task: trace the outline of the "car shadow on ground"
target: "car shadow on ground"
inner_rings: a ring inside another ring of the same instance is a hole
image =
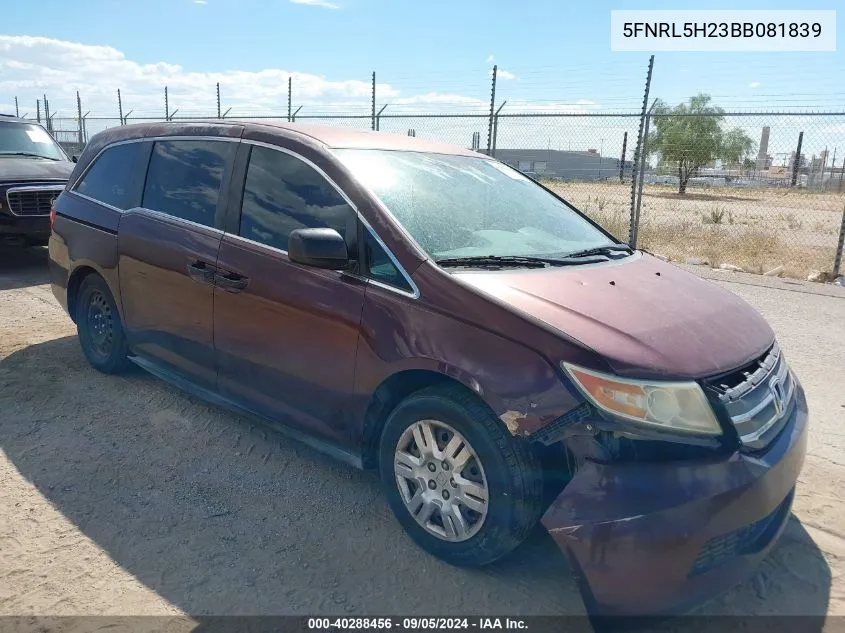
[[[28,248],[4,246],[0,244],[0,290],[7,290],[49,283],[48,256],[48,250],[44,247],[32,247]]]
[[[14,467],[65,517],[121,567],[174,606],[192,615],[352,615],[580,615],[585,611],[566,558],[541,527],[514,554],[482,570],[455,569],[423,553],[403,533],[385,505],[375,474],[357,471],[276,432],[199,401],[138,370],[123,376],[103,376],[88,367],[73,336],[27,347],[0,361],[0,447]],[[706,615],[799,613],[820,620],[827,609],[831,572],[815,544],[795,519],[758,576],[704,607]],[[697,617],[664,624],[678,630],[725,631],[724,618]],[[50,574],[49,563],[33,554],[35,573]],[[84,562],[79,562],[78,582],[86,582]]]

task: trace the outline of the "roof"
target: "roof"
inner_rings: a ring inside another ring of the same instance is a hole
[[[139,123],[111,128],[98,134],[97,145],[114,141],[159,134],[166,130],[175,134],[199,135],[208,134],[233,137],[241,134],[240,129],[283,138],[297,137],[334,149],[344,148],[398,150],[468,156],[486,158],[486,155],[455,145],[384,132],[356,130],[337,126],[304,124],[269,120],[260,122],[229,119],[207,119],[203,120]]]
[[[308,136],[333,149],[350,148],[365,149],[402,150],[410,151],[483,157],[486,155],[455,145],[422,139],[405,135],[371,131],[358,130],[337,126],[268,121],[260,123],[240,121],[244,126],[254,126],[273,127]]]
[[[0,113],[0,123],[6,122],[23,123],[37,124],[39,122],[31,120],[22,118],[17,116],[9,114],[4,114]]]

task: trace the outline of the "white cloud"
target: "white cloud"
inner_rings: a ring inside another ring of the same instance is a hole
[[[751,82],[749,85],[750,88],[756,88],[761,86],[761,83],[757,81],[753,81],[755,82]]]
[[[494,61],[494,56],[495,55],[491,54],[486,58],[486,62],[489,63],[493,63]]]
[[[298,4],[314,6],[330,9],[341,9],[340,5],[330,2],[326,0],[289,0],[291,3]]]
[[[83,112],[91,111],[91,117],[118,118],[117,90],[120,88],[124,114],[132,110],[132,117],[164,117],[164,87],[167,86],[170,112],[178,108],[180,115],[203,117],[216,115],[216,83],[220,84],[223,111],[231,107],[230,117],[244,117],[255,114],[286,116],[288,76],[293,78],[293,109],[303,105],[302,115],[318,113],[367,114],[370,108],[371,85],[369,76],[358,79],[329,79],[320,75],[279,68],[268,68],[256,71],[228,70],[217,72],[195,72],[169,62],[143,64],[129,59],[117,48],[41,37],[0,35],[0,112],[14,112],[14,96],[18,97],[21,111],[35,117],[36,100],[48,96],[51,111],[56,117],[70,119],[76,116],[76,90],[81,94]],[[386,113],[483,110],[489,106],[484,101],[457,93],[426,92],[418,94],[402,92],[388,83],[378,83],[377,88],[377,103],[390,105]]]
[[[193,3],[199,5],[206,5],[208,4],[207,0],[193,0]]]
[[[231,107],[230,118],[247,118],[251,115],[268,115],[286,119],[288,76],[293,80],[293,108],[304,106],[299,115],[319,114],[358,115],[362,118],[325,122],[331,124],[347,124],[369,130],[371,87],[369,74],[359,79],[330,79],[323,76],[276,67],[256,71],[228,70],[217,72],[195,72],[170,62],[143,64],[128,58],[114,47],[37,37],[0,35],[0,112],[14,112],[14,96],[19,98],[20,112],[34,118],[37,100],[47,95],[59,129],[75,129],[76,91],[81,93],[83,112],[91,111],[87,127],[89,135],[118,123],[117,89],[121,91],[124,115],[131,110],[130,122],[137,117],[164,118],[164,85],[168,87],[170,112],[178,108],[180,116],[205,117],[216,116],[216,83],[220,83],[223,112]],[[469,145],[474,131],[486,133],[489,102],[484,96],[488,86],[480,74],[481,89],[475,97],[455,92],[406,93],[387,83],[377,84],[377,105],[390,104],[384,114],[396,117],[382,119],[381,130],[405,134],[410,127],[421,137]],[[580,132],[572,132],[572,119],[541,119],[506,121],[499,130],[499,147],[545,147],[550,143],[564,148],[585,149],[598,138],[610,139],[606,126],[634,125],[635,119],[577,119]],[[509,97],[504,113],[561,112],[585,114],[602,109],[595,101],[574,98],[566,102],[525,102],[515,94]],[[401,118],[406,113],[464,113],[472,116],[448,118]],[[607,139],[604,148],[608,153],[611,141]],[[621,143],[621,127],[615,142]]]
[[[497,79],[506,80],[512,80],[517,79],[516,75],[502,68],[496,68],[497,75]],[[488,71],[488,77],[492,77],[493,73],[492,69]]]

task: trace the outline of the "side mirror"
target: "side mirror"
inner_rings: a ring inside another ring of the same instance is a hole
[[[290,233],[288,241],[288,254],[290,261],[297,263],[322,269],[337,270],[344,270],[348,268],[350,263],[347,247],[343,238],[336,230],[328,228],[308,228],[304,229],[296,229]]]
[[[71,161],[74,163],[77,163],[79,158],[79,156],[78,155],[74,155],[71,157]]]

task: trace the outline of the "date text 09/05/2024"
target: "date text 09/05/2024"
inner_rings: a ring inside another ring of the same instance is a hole
[[[822,34],[822,27],[820,23],[752,22],[684,22],[682,29],[676,22],[625,22],[623,26],[623,37],[628,38],[648,37],[655,38],[767,38],[785,37],[800,38],[819,38]]]
[[[521,630],[527,629],[527,625],[524,620],[517,618],[483,617],[469,618],[410,617],[402,618],[369,618],[355,617],[353,618],[309,618],[307,622],[307,628],[313,630],[341,630],[346,629],[355,630],[364,629],[375,630],[379,629],[384,630],[396,629],[401,630],[442,630],[446,629],[465,630],[494,630],[498,629]]]

